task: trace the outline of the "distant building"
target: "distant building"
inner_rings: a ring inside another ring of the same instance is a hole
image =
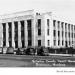
[[[42,14],[38,13],[37,13],[33,10],[27,10],[29,11],[20,12],[12,14],[1,16],[2,18],[0,20],[0,47],[13,47],[15,48],[22,47],[22,48],[30,46],[35,47],[42,46],[49,47],[58,48],[65,47],[69,47],[73,46],[73,45],[75,42],[75,25],[73,24],[68,23],[66,22],[67,23],[64,22],[53,18],[53,16],[51,12],[43,13]]]

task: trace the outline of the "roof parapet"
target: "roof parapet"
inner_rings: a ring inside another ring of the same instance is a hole
[[[15,17],[28,15],[34,15],[34,10],[29,10],[25,11],[17,12],[9,14],[0,15],[0,19],[10,18]]]

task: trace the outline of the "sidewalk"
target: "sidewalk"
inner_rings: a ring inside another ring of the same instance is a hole
[[[51,53],[48,55],[60,56],[75,56],[75,54],[71,55],[73,54],[55,54]]]

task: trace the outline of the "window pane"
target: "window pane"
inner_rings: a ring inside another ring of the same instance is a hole
[[[38,46],[41,46],[41,40],[38,40]]]

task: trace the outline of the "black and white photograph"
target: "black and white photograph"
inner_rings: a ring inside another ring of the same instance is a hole
[[[0,68],[17,68],[15,67],[24,68],[75,68],[75,0],[0,0]],[[62,70],[57,70],[57,72],[63,72]],[[73,69],[73,71],[69,70],[72,72],[75,72]],[[67,71],[63,71],[65,72]]]

